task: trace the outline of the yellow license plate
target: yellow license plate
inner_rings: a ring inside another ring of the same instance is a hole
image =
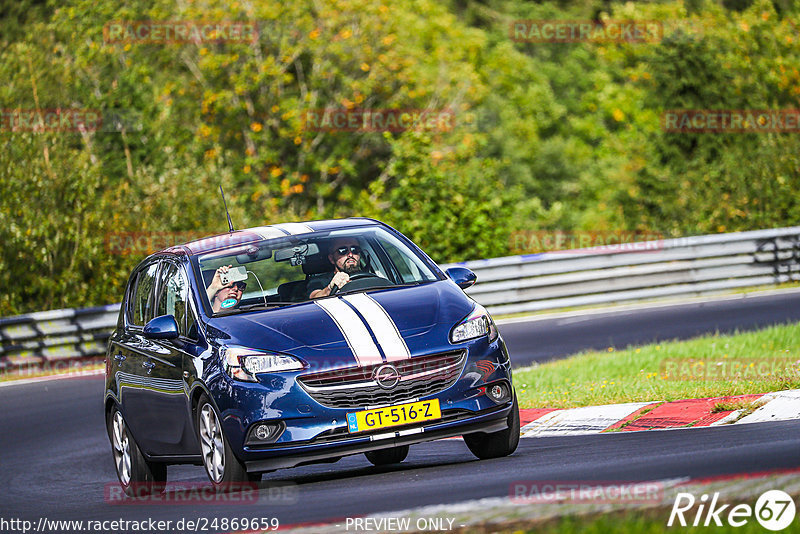
[[[357,412],[347,413],[348,432],[359,432],[426,421],[441,419],[441,412],[438,398],[432,400],[416,402]]]

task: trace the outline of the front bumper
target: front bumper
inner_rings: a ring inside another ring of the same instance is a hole
[[[508,426],[508,418],[513,402],[506,405],[472,414],[447,414],[443,411],[443,419],[425,425],[402,428],[396,430],[390,429],[370,434],[362,434],[321,437],[306,443],[294,443],[259,451],[263,455],[269,457],[244,462],[248,472],[260,472],[320,462],[335,461],[342,457],[371,451],[407,445],[478,432],[490,433],[505,430]]]
[[[335,460],[342,456],[478,432],[493,432],[505,429],[512,402],[496,403],[486,393],[485,385],[501,381],[512,384],[510,361],[502,337],[492,342],[480,340],[449,348],[468,350],[467,361],[458,379],[446,389],[436,394],[417,398],[412,400],[439,399],[443,418],[429,423],[386,428],[367,433],[347,433],[346,415],[365,408],[331,408],[320,405],[297,383],[296,375],[280,374],[262,376],[261,383],[244,383],[227,380],[217,382],[212,390],[221,412],[224,431],[235,453],[250,471],[258,472],[309,463]],[[284,430],[273,443],[253,445],[246,443],[247,434],[257,422],[281,422]]]

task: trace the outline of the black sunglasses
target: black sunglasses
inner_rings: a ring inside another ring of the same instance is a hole
[[[232,287],[237,287],[240,291],[244,292],[246,288],[246,283],[242,281],[237,281],[232,284]]]
[[[348,251],[355,255],[360,255],[362,250],[360,246],[344,246],[336,249],[337,254],[341,256],[347,255]]]

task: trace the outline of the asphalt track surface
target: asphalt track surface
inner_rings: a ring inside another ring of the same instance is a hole
[[[249,517],[278,518],[282,526],[337,520],[344,526],[344,519],[436,504],[455,503],[479,498],[508,496],[511,485],[520,480],[559,481],[641,481],[722,476],[800,467],[800,421],[648,432],[524,439],[512,457],[478,462],[459,439],[414,445],[402,466],[375,468],[361,455],[346,457],[337,463],[308,466],[265,474],[257,503],[216,503],[125,505],[106,503],[106,494],[118,486],[102,416],[102,378],[96,376],[14,385],[0,388],[0,519],[53,520],[166,520]],[[527,323],[533,354],[554,337],[565,339],[549,357],[558,357],[565,346],[573,346],[580,331],[586,335],[584,348],[611,342],[616,346],[655,339],[650,335],[659,332],[666,338],[688,337],[700,327],[748,329],[795,320],[800,296],[779,295],[700,305],[710,316],[700,324],[695,304],[645,311],[618,317],[604,314],[586,321]],[[170,481],[206,482],[202,467],[171,466],[167,474]],[[523,322],[500,326],[518,366],[521,358],[515,352]],[[660,321],[640,332],[632,324],[649,324]]]

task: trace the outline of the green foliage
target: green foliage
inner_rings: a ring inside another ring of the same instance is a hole
[[[799,205],[794,193],[800,185],[800,141],[796,133],[711,133],[693,134],[650,131],[645,139],[650,161],[635,177],[636,199],[623,192],[617,197],[629,224],[654,227],[671,235],[724,232],[796,224]],[[781,19],[769,1],[755,2],[740,13],[708,6],[702,19],[694,20],[694,32],[677,31],[665,36],[663,43],[644,54],[650,76],[643,88],[647,94],[645,105],[649,109],[764,110],[797,109],[800,84],[797,68],[800,58],[797,27],[790,18]]]
[[[0,316],[48,308],[95,305],[118,301],[128,273],[147,251],[137,249],[121,255],[108,242],[119,233],[215,233],[226,228],[216,186],[225,185],[233,220],[239,228],[285,221],[360,215],[376,217],[402,230],[441,262],[509,254],[509,236],[517,230],[636,230],[678,235],[796,224],[799,207],[797,194],[800,166],[797,134],[680,134],[663,132],[659,120],[666,109],[784,109],[800,107],[798,7],[793,1],[713,2],[709,0],[652,2],[465,0],[448,3],[424,0],[395,3],[372,0],[224,2],[213,0],[176,3],[163,0],[72,0],[65,2],[26,0],[0,10],[0,109],[89,108],[125,117],[120,127],[78,132],[16,132],[0,127],[0,286]],[[666,31],[661,43],[518,43],[509,39],[509,23],[519,19],[606,19],[660,20]],[[127,20],[258,21],[260,32],[254,43],[107,43],[102,36],[106,23]],[[428,110],[452,112],[452,128],[393,131],[315,131],[306,124],[307,113],[324,109]]]
[[[468,134],[446,151],[432,150],[433,140],[424,134],[410,133],[390,142],[393,156],[385,174],[385,182],[375,182],[369,194],[362,196],[365,212],[399,229],[434,258],[449,257],[454,261],[503,255],[508,253],[508,228],[512,227],[513,213],[507,208],[515,195],[503,190],[503,182],[498,178],[496,165],[492,160],[476,158],[478,149],[474,135]]]

